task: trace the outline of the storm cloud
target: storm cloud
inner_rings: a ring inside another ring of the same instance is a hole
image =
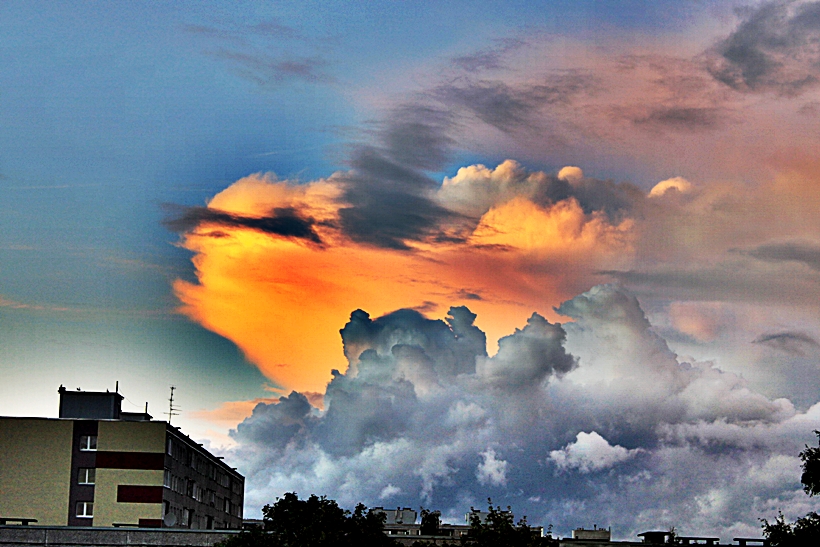
[[[498,354],[488,357],[475,315],[463,307],[451,309],[448,321],[430,320],[413,310],[402,310],[374,319],[357,309],[341,332],[349,367],[346,373],[336,372],[326,391],[324,411],[311,408],[296,391],[276,404],[261,404],[233,433],[237,460],[246,462],[250,506],[268,502],[285,491],[325,494],[346,504],[356,503],[434,506],[452,521],[488,496],[540,524],[554,524],[560,534],[593,518],[599,523],[618,525],[615,535],[627,538],[644,529],[673,526],[697,526],[700,533],[756,534],[756,517],[780,507],[787,509],[800,506],[797,452],[820,421],[820,406],[798,413],[787,399],[773,400],[751,390],[741,377],[719,370],[714,364],[681,361],[653,329],[636,298],[617,286],[600,286],[561,305],[558,311],[574,321],[558,325],[533,314],[527,325],[500,342]]]

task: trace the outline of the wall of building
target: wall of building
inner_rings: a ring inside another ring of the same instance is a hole
[[[43,419],[2,417],[0,421],[0,443],[3,461],[0,469],[0,517],[37,518],[40,525],[66,525],[69,512],[69,487],[71,483],[71,467],[73,422]]]
[[[176,527],[187,527],[195,529],[241,528],[244,497],[244,477],[219,459],[214,457],[200,446],[175,428],[169,426],[166,448],[165,465],[166,472],[164,501],[166,505],[165,512],[175,514]]]
[[[0,526],[0,547],[32,547],[36,545],[47,545],[51,547],[75,547],[79,546],[98,547],[144,546],[149,547],[211,547],[217,542],[239,532],[225,531],[151,530],[146,529],[74,528],[27,527],[19,526]]]
[[[104,420],[99,422],[98,431],[99,436],[97,450],[101,452],[117,452],[164,453],[165,449],[166,429],[166,423],[158,421],[146,422],[111,421]]]
[[[94,517],[93,526],[112,526],[116,524],[127,524],[160,527],[163,514],[163,477],[166,424],[162,422],[143,422],[99,421],[98,428]]]
[[[101,469],[97,470],[97,480],[95,496],[94,526],[112,526],[116,524],[137,524],[159,526],[163,515],[162,490],[163,470]]]

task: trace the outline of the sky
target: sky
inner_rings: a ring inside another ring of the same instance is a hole
[[[174,422],[246,474],[246,515],[253,516],[285,492],[326,495],[344,505],[429,507],[453,523],[488,499],[566,537],[574,527],[611,526],[617,539],[673,526],[684,535],[759,537],[759,518],[798,517],[818,506],[801,491],[799,454],[820,421],[820,2],[584,1],[550,2],[17,2],[0,3],[0,415],[56,417],[59,385],[90,390],[121,389],[125,409],[167,420],[169,387],[176,385]]]

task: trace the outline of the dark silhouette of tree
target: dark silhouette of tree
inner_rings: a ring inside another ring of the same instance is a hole
[[[491,499],[488,499],[488,513],[485,520],[471,507],[472,513],[470,519],[470,529],[467,535],[461,538],[463,547],[558,547],[558,542],[549,536],[544,538],[529,526],[525,516],[517,524],[513,523],[513,516],[509,506],[505,512],[500,506],[493,507]]]
[[[804,517],[798,518],[793,524],[786,521],[781,512],[772,524],[765,519],[761,519],[764,537],[768,539],[771,547],[801,547],[807,545],[820,545],[820,515],[816,512],[811,512]],[[800,454],[803,472],[801,478],[804,490],[810,497],[820,494],[820,431],[813,431],[818,437],[818,447],[810,447],[806,445],[804,450]]]
[[[391,547],[397,544],[384,533],[385,514],[371,512],[362,504],[357,505],[352,513],[339,507],[336,501],[314,495],[305,500],[299,500],[297,493],[287,493],[273,505],[266,505],[263,509],[264,531],[259,529],[243,532],[220,543],[218,547]]]
[[[420,530],[420,534],[432,536],[439,535],[441,522],[441,514],[439,510],[432,511],[427,509],[421,508],[420,515],[421,515]]]
[[[815,430],[814,432],[818,437],[818,447],[810,447],[806,445],[805,449],[800,453],[800,457],[803,462],[802,466],[803,472],[801,477],[801,481],[804,486],[804,491],[810,496],[814,496],[820,494],[820,431]]]

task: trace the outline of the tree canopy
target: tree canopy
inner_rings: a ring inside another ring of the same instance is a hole
[[[391,547],[397,544],[384,533],[384,514],[371,511],[362,504],[358,504],[352,513],[339,507],[336,501],[314,495],[305,500],[299,500],[297,493],[287,493],[272,505],[266,505],[263,509],[264,530],[258,529],[240,533],[219,544],[220,547]]]
[[[517,524],[512,523],[514,518],[509,506],[505,512],[500,506],[492,506],[492,500],[488,498],[488,512],[485,519],[482,519],[480,514],[473,509],[470,519],[470,529],[467,535],[461,538],[463,547],[548,547],[557,546],[558,542],[551,538],[551,536],[541,537],[540,533],[529,526],[525,517],[519,520]]]
[[[773,523],[762,518],[764,536],[769,540],[769,544],[773,547],[798,547],[806,545],[820,545],[820,515],[816,512],[812,512],[803,517],[799,518],[793,523],[787,522],[781,512]],[[804,491],[810,496],[820,495],[820,431],[813,431],[818,437],[818,447],[811,447],[807,445],[800,455],[802,462],[802,470],[801,481],[804,487]]]

